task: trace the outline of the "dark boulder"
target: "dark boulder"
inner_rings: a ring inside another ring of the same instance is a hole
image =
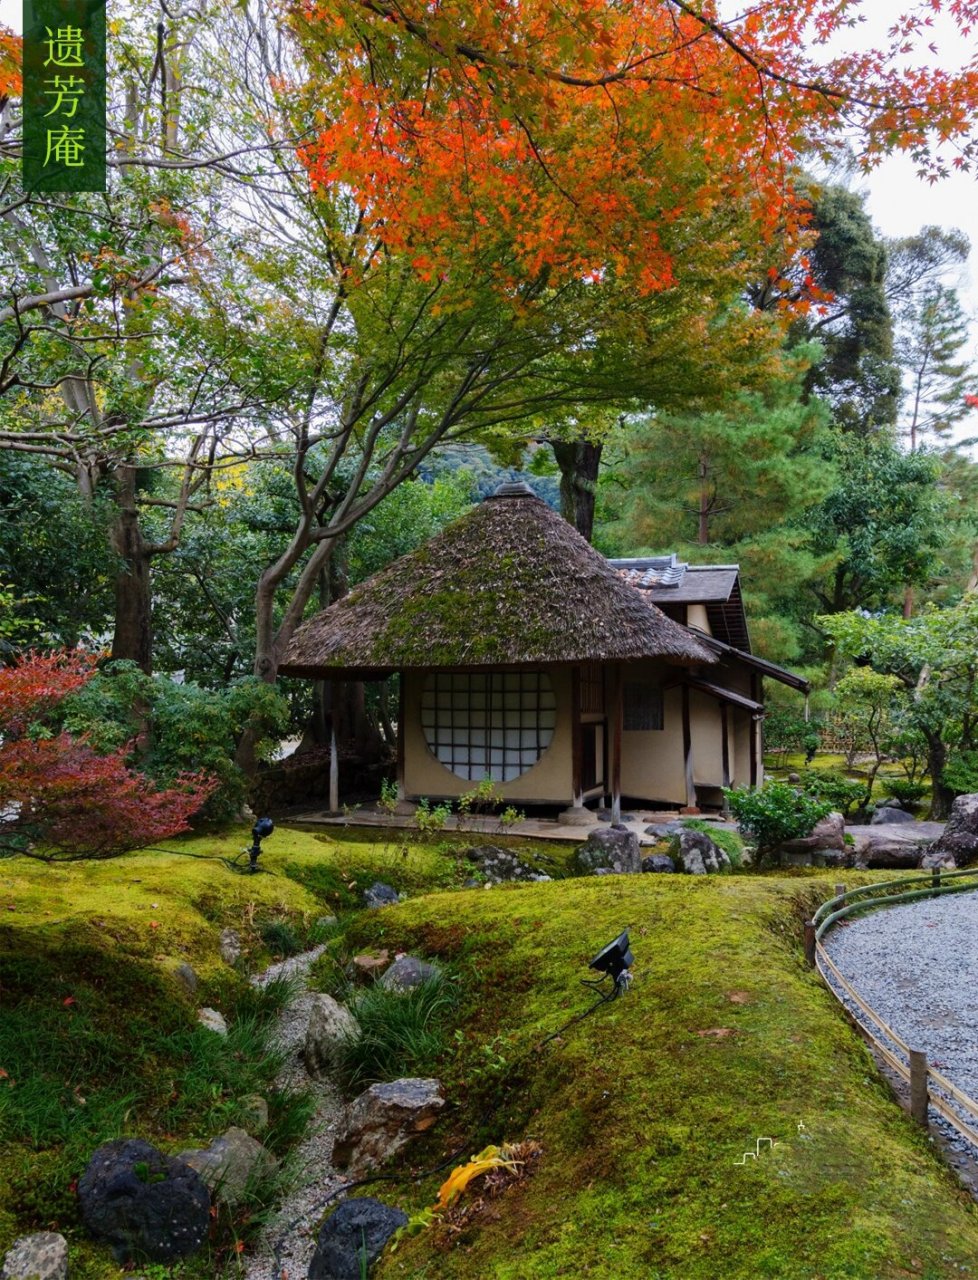
[[[382,882],[376,882],[362,893],[364,903],[370,910],[396,904],[402,899],[394,888]]]
[[[870,819],[870,825],[890,825],[911,823],[915,821],[913,815],[899,807],[891,806],[878,806]]]
[[[600,827],[591,831],[586,842],[577,849],[574,855],[574,864],[577,870],[584,874],[594,874],[600,870],[622,873],[638,873],[641,869],[641,855],[638,834],[622,826]]]
[[[109,1244],[119,1263],[134,1259],[167,1262],[195,1252],[207,1237],[211,1196],[199,1173],[178,1159],[166,1155],[141,1139],[116,1139],[97,1148],[77,1185],[81,1214],[87,1228],[97,1238]]]
[[[935,843],[935,851],[942,856],[950,855],[958,866],[964,866],[978,857],[978,794],[965,794],[957,797],[953,802],[950,815],[943,832]]]
[[[730,865],[729,857],[706,833],[694,830],[683,830],[674,836],[671,850],[673,858],[683,872],[698,875],[715,873]]]
[[[403,955],[394,961],[384,973],[379,980],[381,986],[403,992],[419,987],[424,983],[439,980],[442,974],[439,966],[410,955]]]
[[[653,854],[642,858],[641,868],[644,873],[668,873],[675,872],[675,865],[672,858],[664,854]]]
[[[531,866],[521,861],[514,853],[493,845],[483,845],[469,849],[466,853],[467,859],[477,865],[486,882],[493,884],[517,881],[529,882],[546,881],[550,879],[548,875],[539,873]]]
[[[380,1255],[391,1236],[409,1220],[402,1210],[385,1205],[371,1197],[358,1197],[342,1202],[320,1230],[316,1249],[308,1269],[308,1280],[358,1280]]]

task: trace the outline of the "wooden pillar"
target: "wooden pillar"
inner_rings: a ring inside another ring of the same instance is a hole
[[[761,721],[753,717],[755,713],[751,713],[749,741],[750,753],[750,771],[749,784],[752,789],[758,785],[759,773],[759,767],[762,759],[761,732]],[[759,702],[759,681],[757,675],[752,672],[750,678],[750,697],[755,702]]]
[[[397,793],[399,801],[405,799],[405,769],[406,695],[405,691],[406,675],[403,671],[399,674],[399,689],[397,721],[397,756],[396,763]]]
[[[329,800],[329,811],[334,814],[339,813],[339,771],[335,717],[335,712],[331,715],[330,736]]]
[[[804,926],[804,946],[806,962],[811,966],[814,967],[816,963],[816,927],[813,920],[806,920]]]
[[[722,784],[724,788],[730,787],[730,769],[728,723],[728,709],[726,703],[720,702],[722,745]]]
[[[687,685],[683,684],[681,689],[682,699],[682,726],[686,795],[686,808],[696,808],[696,796],[694,776],[692,738],[691,731],[690,702],[690,691]]]
[[[572,803],[575,808],[583,805],[581,694],[581,667],[573,667],[571,677],[571,702],[572,762]]]
[[[612,674],[611,708],[612,720],[612,776],[611,780],[612,802],[612,822],[616,824],[621,822],[621,766],[623,723],[623,704],[622,671],[620,664],[615,664]]]

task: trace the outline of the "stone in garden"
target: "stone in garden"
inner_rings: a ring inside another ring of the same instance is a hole
[[[218,1011],[208,1007],[204,1007],[198,1010],[197,1014],[198,1020],[203,1026],[219,1035],[226,1036],[228,1032],[226,1021],[222,1014]]]
[[[393,887],[382,882],[376,882],[363,892],[363,901],[368,908],[375,909],[395,904],[401,901],[399,894]]]
[[[250,1133],[257,1134],[267,1129],[269,1124],[269,1108],[266,1099],[259,1094],[248,1094],[238,1100],[238,1114],[241,1126]]]
[[[890,806],[882,806],[877,808],[870,819],[870,825],[900,824],[915,822],[913,815],[898,807]]]
[[[591,831],[586,842],[575,851],[573,862],[576,869],[583,874],[593,874],[601,869],[619,873],[639,873],[641,869],[641,857],[638,834],[624,827],[609,827],[601,827]]]
[[[207,1148],[187,1150],[179,1153],[178,1159],[195,1169],[212,1193],[213,1199],[230,1207],[240,1204],[247,1190],[260,1177],[274,1173],[279,1163],[264,1146],[242,1128],[232,1126],[223,1134],[213,1139]]]
[[[0,1280],[66,1280],[68,1258],[67,1243],[63,1235],[46,1231],[18,1237],[4,1256],[0,1276]]]
[[[646,873],[668,873],[675,872],[675,865],[672,858],[664,854],[653,854],[643,858],[641,865],[642,871]]]
[[[338,919],[334,914],[317,918],[314,925],[318,928],[322,930],[334,928],[339,924]]]
[[[784,842],[782,852],[786,854],[820,851],[837,851],[844,852],[846,847],[844,838],[845,826],[843,815],[837,812],[831,812],[818,822],[808,836]]]
[[[379,978],[390,962],[390,954],[387,949],[383,949],[377,953],[366,953],[354,956],[347,969],[347,976],[355,983],[359,985],[369,984]]]
[[[952,854],[943,850],[938,845],[934,845],[924,851],[917,866],[922,870],[944,870],[951,871],[956,869],[957,865]]]
[[[198,976],[190,964],[183,962],[176,967],[174,974],[186,990],[191,997],[196,993],[199,981]]]
[[[359,1024],[350,1010],[327,994],[318,993],[311,996],[310,1012],[303,1052],[303,1057],[307,1072],[313,1077],[322,1077],[337,1069],[342,1045],[359,1034]]]
[[[659,839],[667,839],[678,833],[685,829],[682,823],[676,822],[652,824],[644,828],[644,834]]]
[[[141,1258],[164,1263],[195,1252],[207,1237],[210,1213],[210,1194],[199,1174],[181,1160],[165,1155],[141,1139],[115,1139],[100,1146],[93,1155],[77,1186],[82,1217],[91,1235],[109,1244],[119,1263]]]
[[[221,931],[220,938],[220,954],[225,963],[232,966],[240,959],[242,952],[240,938],[236,930],[232,928],[226,928]]]
[[[561,825],[568,826],[589,827],[594,825],[597,820],[595,813],[582,806],[572,806],[558,813],[557,821]]]
[[[440,1082],[430,1078],[405,1078],[393,1082],[373,1084],[348,1106],[342,1118],[332,1152],[332,1163],[353,1178],[358,1178],[383,1164],[412,1138],[434,1124],[444,1103]]]
[[[943,832],[937,841],[940,851],[951,855],[959,866],[965,866],[978,856],[978,794],[966,794],[956,797],[953,802],[949,818]]]
[[[409,1221],[407,1215],[400,1210],[384,1204],[370,1197],[358,1197],[343,1201],[320,1230],[316,1249],[308,1269],[308,1280],[359,1280],[379,1257],[391,1236]]]
[[[441,970],[439,966],[410,955],[405,955],[398,958],[384,973],[380,979],[380,985],[386,988],[402,992],[416,988],[426,982],[441,979]]]
[[[515,881],[525,881],[530,882],[550,880],[548,875],[537,873],[533,867],[523,862],[513,852],[491,845],[484,845],[467,850],[466,855],[467,859],[477,864],[486,881],[490,883],[499,883]]]
[[[854,825],[847,830],[853,840],[852,851],[852,865],[857,868],[916,868],[920,858],[940,836],[943,830],[943,824],[930,822],[913,822],[876,825]]]
[[[796,772],[790,772],[787,776],[787,782],[794,785],[801,783],[801,776]]]
[[[730,865],[729,857],[706,833],[693,830],[682,830],[673,837],[671,852],[672,858],[682,871],[688,874],[700,875],[715,873]]]

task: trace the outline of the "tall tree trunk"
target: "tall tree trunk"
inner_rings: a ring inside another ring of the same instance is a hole
[[[935,821],[944,821],[949,817],[955,793],[942,782],[943,771],[947,761],[947,748],[939,733],[924,729],[923,732],[928,744],[928,766],[931,778],[932,788],[931,808],[928,817]]]
[[[711,509],[711,500],[708,490],[709,462],[705,455],[701,455],[698,469],[699,487],[698,531],[697,540],[700,545],[708,545],[710,540],[709,521]]]
[[[142,535],[135,499],[135,467],[123,464],[116,472],[114,490],[118,510],[110,534],[112,548],[121,561],[115,577],[115,623],[112,647],[112,659],[134,661],[147,675],[152,673],[152,605],[150,565],[151,552]]]
[[[597,481],[603,445],[583,439],[572,441],[551,441],[551,446],[561,474],[560,492],[561,504],[561,513],[589,543],[592,539]]]

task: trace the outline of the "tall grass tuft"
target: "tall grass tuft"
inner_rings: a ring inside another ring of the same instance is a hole
[[[454,983],[445,977],[438,977],[406,991],[386,987],[379,983],[366,988],[349,1002],[349,1007],[359,1023],[359,1033],[345,1041],[340,1053],[339,1072],[342,1084],[353,1093],[375,1082],[392,1080],[403,1076],[424,1074],[432,1070],[448,1045],[447,1026],[449,1016],[457,1003],[457,992]]]

